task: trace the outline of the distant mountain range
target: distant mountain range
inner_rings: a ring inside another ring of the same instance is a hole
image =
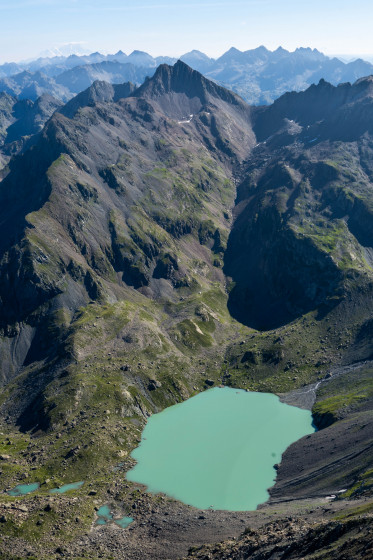
[[[237,93],[250,104],[269,104],[288,91],[302,91],[322,78],[335,85],[345,82],[353,82],[361,77],[373,74],[373,64],[360,59],[347,63],[337,58],[331,58],[314,49],[308,48],[299,48],[292,52],[280,47],[273,52],[262,46],[244,52],[233,47],[216,60],[199,51],[194,50],[181,56],[181,60],[210,79]],[[168,56],[154,58],[146,52],[134,51],[128,55],[119,50],[116,54],[104,55],[98,52],[80,56],[76,55],[45,57],[26,63],[7,63],[0,66],[0,90],[19,97],[35,100],[43,93],[47,93],[65,102],[76,94],[90,86],[96,80],[104,80],[114,84],[130,81],[138,85],[142,84],[147,76],[151,77],[159,65],[165,63],[172,65],[178,60]]]

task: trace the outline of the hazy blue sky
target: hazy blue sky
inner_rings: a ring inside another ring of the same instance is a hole
[[[128,54],[135,49],[144,50],[155,56],[163,54],[177,56],[196,48],[215,58],[233,46],[245,51],[263,44],[272,50],[280,46],[292,50],[299,46],[315,47],[328,54],[340,53],[363,54],[373,53],[372,29],[373,17],[373,0],[271,0],[233,0],[229,1],[209,0],[173,0],[0,0],[0,62],[36,57],[41,51],[72,42],[80,42],[90,51],[116,52],[119,48]]]

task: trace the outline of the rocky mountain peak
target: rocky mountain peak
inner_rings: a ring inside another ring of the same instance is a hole
[[[141,97],[157,99],[165,95],[176,94],[182,94],[191,99],[195,98],[199,100],[202,106],[207,104],[212,97],[221,99],[229,103],[238,105],[241,101],[238,96],[222,87],[207,79],[201,74],[180,60],[178,60],[173,67],[165,64],[159,66],[153,77],[145,82],[134,94],[137,97]]]
[[[240,50],[234,47],[231,47],[227,52],[222,55],[222,56],[229,55],[235,55],[244,54]],[[221,56],[220,58],[222,58]]]
[[[180,58],[181,60],[185,57],[190,56],[197,57],[195,58],[209,59],[209,57],[201,51],[194,49],[193,50],[187,53]]]
[[[270,52],[264,45],[260,45],[260,46],[252,50],[249,50],[245,52],[250,52],[260,54],[269,54]]]
[[[134,50],[128,57],[128,61],[135,64],[140,65],[138,66],[152,67],[156,65],[156,61],[155,60],[152,56],[145,52],[137,50]]]
[[[97,80],[88,88],[69,101],[61,110],[60,112],[71,119],[81,107],[94,106],[99,103],[103,103],[117,100],[128,96],[135,90],[135,86],[129,82],[128,83],[112,85],[104,81]]]
[[[200,51],[196,50],[193,50],[185,54],[180,57],[180,60],[192,67],[196,70],[205,73],[213,66],[215,61]]]

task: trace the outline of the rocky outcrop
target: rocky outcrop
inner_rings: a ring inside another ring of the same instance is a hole
[[[130,82],[112,85],[107,82],[97,80],[89,87],[80,93],[63,106],[60,110],[60,113],[70,118],[73,118],[77,111],[85,107],[93,107],[99,103],[115,102],[122,98],[128,97],[137,88]]]
[[[365,559],[372,549],[372,545],[370,533],[371,517],[367,516],[362,519],[354,519],[342,522],[336,521],[311,525],[294,518],[288,520],[268,524],[259,531],[247,529],[237,542],[228,541],[190,551],[187,559],[236,560],[243,560],[249,558],[253,560],[269,560],[273,558],[280,560],[290,559],[295,560],[301,560],[305,558],[315,558],[337,560],[350,557],[359,560]]]

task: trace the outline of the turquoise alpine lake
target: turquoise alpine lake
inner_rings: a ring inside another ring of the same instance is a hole
[[[84,482],[85,481],[78,481],[80,482],[70,483],[66,484],[58,488],[51,489],[50,492],[53,493],[61,493],[61,494],[72,490],[79,489],[83,486]]]
[[[25,495],[35,491],[39,488],[40,484],[38,483],[31,483],[27,484],[24,484],[18,485],[14,488],[8,491],[8,494],[15,497]]]
[[[234,511],[247,511],[254,510],[269,497],[268,490],[274,483],[276,476],[275,464],[280,463],[282,454],[288,446],[302,437],[315,431],[312,425],[312,416],[310,412],[282,403],[276,395],[264,393],[249,392],[225,387],[210,389],[150,417],[144,429],[140,445],[130,454],[138,463],[127,474],[127,480],[146,485],[151,493],[162,492],[178,500],[201,509],[218,509]]]

